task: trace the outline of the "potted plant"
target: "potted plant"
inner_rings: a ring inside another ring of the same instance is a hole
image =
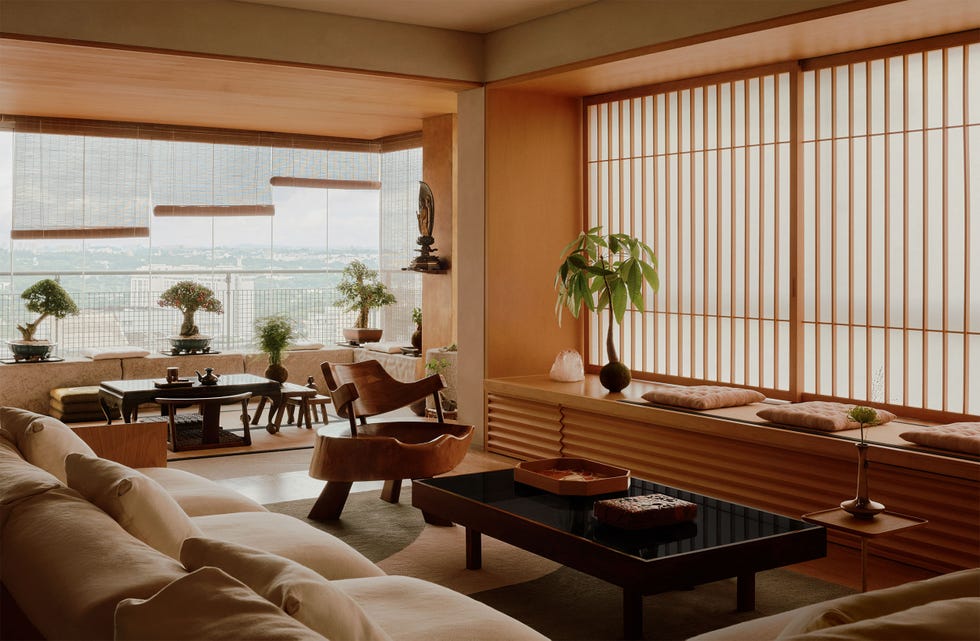
[[[416,329],[411,336],[411,345],[416,350],[421,350],[422,344],[422,309],[416,306],[412,311],[412,322],[416,325]]]
[[[429,350],[428,354],[433,357],[425,363],[425,369],[428,374],[440,374],[447,386],[439,392],[440,401],[443,411],[444,418],[452,420],[456,419],[458,415],[456,392],[456,344],[445,347]],[[428,417],[436,417],[436,412],[434,406],[428,407],[432,402],[431,397],[426,400],[427,408],[426,412]]]
[[[195,323],[194,315],[199,310],[215,313],[223,313],[222,303],[216,297],[213,291],[209,288],[193,281],[186,280],[178,282],[162,293],[157,304],[162,307],[173,307],[179,309],[183,314],[183,319],[178,335],[170,338],[173,353],[208,352],[209,348],[211,337],[200,334],[199,329]]]
[[[659,280],[654,252],[649,246],[636,238],[623,233],[603,235],[601,225],[583,232],[562,251],[562,260],[555,278],[555,286],[558,292],[556,312],[560,326],[563,308],[567,307],[576,319],[583,306],[590,311],[601,312],[605,309],[609,310],[606,346],[608,362],[600,371],[600,383],[611,392],[619,392],[629,384],[631,377],[630,370],[619,361],[613,339],[613,326],[622,321],[626,309],[631,305],[642,310],[644,283],[655,293],[659,288]]]
[[[41,322],[50,316],[60,319],[79,313],[78,307],[64,288],[53,279],[42,279],[23,291],[20,297],[26,301],[26,310],[40,315],[34,321],[23,325],[16,325],[22,340],[7,341],[16,361],[27,360],[45,360],[56,344],[46,340],[35,340],[35,334]]]
[[[268,355],[269,364],[264,374],[266,378],[282,383],[288,379],[288,370],[282,365],[283,353],[290,341],[294,336],[294,327],[292,319],[285,315],[274,315],[259,319],[255,322],[255,336],[260,350]]]
[[[368,328],[369,312],[373,309],[393,304],[397,300],[380,279],[377,271],[370,269],[360,261],[354,260],[343,269],[341,281],[336,288],[340,296],[333,304],[348,312],[357,312],[355,327],[343,329],[344,338],[352,343],[379,341],[384,330],[377,328]]]

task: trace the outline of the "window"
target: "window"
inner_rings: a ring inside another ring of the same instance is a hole
[[[980,94],[980,48],[973,33],[636,90],[586,102],[587,223],[640,236],[658,252],[661,291],[647,297],[646,310],[629,312],[618,335],[625,361],[640,377],[682,383],[703,381],[755,387],[772,397],[799,400],[822,398],[890,405],[910,414],[949,416],[980,413],[980,258],[980,225],[970,219],[978,204],[976,159],[980,153],[980,106],[974,97]],[[589,322],[588,362],[597,366],[604,362],[602,338],[607,318],[594,315]]]
[[[355,258],[376,269],[397,297],[397,304],[378,311],[372,322],[386,329],[386,338],[407,341],[413,329],[410,311],[421,303],[421,275],[402,271],[415,254],[415,212],[423,156],[419,147],[384,149],[382,143],[113,123],[14,118],[11,125],[18,131],[0,131],[0,326],[4,338],[16,338],[15,324],[33,319],[18,294],[40,278],[58,278],[81,307],[80,315],[43,323],[37,336],[59,342],[58,356],[71,356],[86,347],[131,344],[164,350],[179,321],[176,311],[157,307],[158,294],[178,280],[193,279],[213,288],[224,304],[225,314],[199,314],[201,331],[213,335],[217,349],[251,349],[253,320],[272,313],[288,313],[308,340],[329,344],[342,339],[340,330],[354,319],[332,304],[342,268]],[[15,138],[30,143],[30,157],[15,153]],[[127,226],[140,227],[144,233],[114,233]]]

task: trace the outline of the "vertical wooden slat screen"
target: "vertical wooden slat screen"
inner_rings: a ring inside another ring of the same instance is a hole
[[[970,222],[973,194],[969,185],[979,177],[969,161],[980,145],[980,118],[970,100],[980,82],[969,74],[980,56],[980,45],[968,44],[921,51],[900,51],[886,57],[830,61],[826,67],[816,61],[803,71],[804,136],[801,142],[809,162],[803,173],[805,211],[814,218],[805,228],[804,307],[804,397],[844,399],[956,414],[980,414],[977,353],[980,330],[975,318],[980,294],[971,290],[979,264],[970,247],[976,247],[976,226]]]
[[[661,274],[661,292],[646,295],[646,309],[628,313],[617,336],[628,364],[639,376],[654,375],[663,380],[708,380],[762,388],[785,396],[789,391],[789,359],[779,353],[789,347],[789,277],[779,274],[788,243],[789,205],[790,156],[790,71],[784,66],[758,74],[748,73],[586,104],[588,225],[639,235],[656,250]],[[600,365],[606,361],[602,342],[608,317],[593,316],[589,322],[588,364]]]
[[[980,146],[980,49],[975,32],[921,41],[632,90],[586,100],[587,225],[637,234],[653,247],[659,260],[661,290],[647,297],[646,309],[629,312],[618,334],[620,351],[637,377],[680,383],[704,382],[751,386],[773,397],[795,400],[828,399],[884,405],[925,417],[980,415],[980,293],[974,292],[980,271],[980,226],[970,219],[978,204],[978,170],[972,163]],[[598,367],[605,362],[603,338],[608,317],[590,317],[587,365]]]

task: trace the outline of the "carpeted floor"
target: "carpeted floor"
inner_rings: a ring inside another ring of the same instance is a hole
[[[528,624],[553,640],[602,640],[622,638],[622,591],[610,584],[485,536],[483,542],[483,569],[476,571],[465,570],[464,529],[458,526],[443,528],[425,525],[420,512],[411,507],[410,489],[403,490],[400,505],[381,502],[378,491],[351,494],[341,519],[333,523],[308,522],[345,540],[390,574],[402,574],[430,580],[468,595]],[[735,579],[706,584],[692,589],[650,596],[644,599],[644,639],[682,639],[745,620],[852,593],[850,589],[779,568],[757,574],[756,611],[743,613],[735,612]],[[313,499],[266,505],[271,510],[305,519]]]

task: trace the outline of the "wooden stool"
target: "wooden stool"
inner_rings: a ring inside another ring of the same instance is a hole
[[[300,423],[305,419],[308,428],[312,428],[312,422],[309,416],[309,410],[305,400],[317,396],[316,390],[303,386],[287,382],[281,384],[281,392],[279,404],[273,403],[270,407],[270,419],[266,428],[268,432],[274,434],[279,431],[286,408],[291,405],[297,405],[301,408]],[[257,424],[268,398],[263,396],[259,399],[259,404],[252,419],[252,425]],[[291,411],[288,419],[291,424],[293,419]]]
[[[311,420],[319,423],[328,424],[329,420],[328,414],[325,406],[332,402],[330,397],[317,394],[315,396],[299,398],[290,398],[286,400],[287,416],[287,423],[291,424],[294,419],[294,408],[300,408],[299,421],[305,421],[308,429],[312,428]]]

